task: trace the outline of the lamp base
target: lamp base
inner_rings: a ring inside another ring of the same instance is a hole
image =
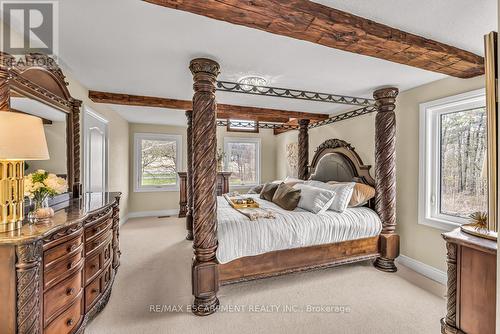
[[[0,233],[8,232],[20,229],[22,226],[22,221],[16,221],[18,222],[14,222],[4,223],[0,224]]]
[[[15,230],[21,228],[24,214],[24,161],[16,160],[0,160],[0,232],[6,232]]]

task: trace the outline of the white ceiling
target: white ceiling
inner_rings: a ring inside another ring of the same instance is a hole
[[[235,81],[246,75],[260,75],[268,79],[270,85],[357,96],[370,97],[373,90],[381,86],[392,85],[404,90],[443,78],[443,75],[373,58],[345,52],[310,43],[276,35],[134,0],[66,0],[60,2],[60,56],[64,65],[89,89],[122,93],[188,99],[192,98],[192,78],[187,66],[192,58],[203,56],[213,58],[221,64],[221,80]],[[473,2],[462,0],[425,0],[421,1],[383,0],[359,1],[322,0],[318,1],[402,29],[480,53],[484,34],[497,28],[496,0],[480,0]],[[222,103],[332,114],[347,108],[332,104],[217,92],[217,100]],[[184,111],[111,106],[129,121],[160,124],[177,124],[183,121]]]

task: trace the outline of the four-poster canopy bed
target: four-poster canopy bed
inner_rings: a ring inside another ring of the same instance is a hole
[[[397,271],[393,260],[399,255],[399,236],[395,233],[396,221],[395,207],[396,189],[395,143],[395,102],[398,92],[397,88],[385,88],[377,90],[373,93],[374,105],[366,105],[361,109],[349,112],[352,115],[376,112],[375,155],[376,170],[374,180],[370,175],[368,166],[364,165],[352,146],[344,141],[335,139],[326,141],[316,151],[310,167],[308,164],[308,129],[330,123],[337,120],[338,116],[312,124],[308,118],[298,120],[299,138],[299,178],[323,181],[350,181],[355,178],[358,182],[374,186],[376,192],[375,199],[367,205],[376,210],[379,218],[380,228],[376,235],[357,239],[274,251],[252,256],[241,257],[225,263],[219,263],[217,256],[218,244],[217,226],[216,167],[216,147],[217,107],[215,100],[217,80],[220,70],[219,64],[210,59],[200,58],[191,61],[190,66],[194,81],[194,93],[191,112],[187,113],[188,119],[188,196],[187,219],[192,225],[194,256],[192,266],[192,290],[194,297],[193,312],[198,315],[208,315],[216,311],[218,304],[217,293],[219,285],[254,279],[372,259],[376,268],[389,272]]]

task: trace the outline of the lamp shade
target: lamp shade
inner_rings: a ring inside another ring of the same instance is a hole
[[[18,113],[6,111],[0,111],[0,160],[49,160],[49,155],[42,120],[34,116]]]

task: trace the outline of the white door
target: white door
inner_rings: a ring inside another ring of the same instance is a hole
[[[85,192],[104,192],[108,190],[108,121],[87,107],[85,107],[83,124],[84,130],[84,178],[85,182],[84,186]]]

